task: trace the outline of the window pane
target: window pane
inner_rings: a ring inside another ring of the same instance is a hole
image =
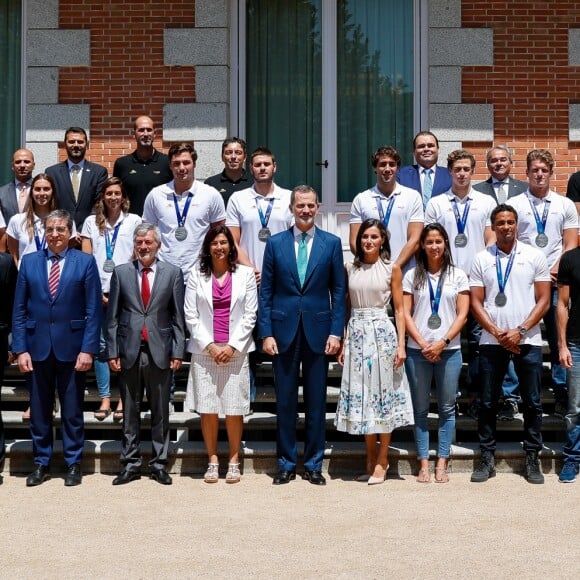
[[[21,0],[3,0],[0,4],[0,60],[0,111],[2,111],[2,129],[0,133],[0,150],[3,154],[4,163],[0,164],[0,185],[14,178],[8,161],[12,159],[12,152],[21,145],[21,48],[22,41],[21,34]]]
[[[376,181],[369,161],[371,153],[381,144],[394,145],[405,159],[412,159],[413,111],[413,2],[406,0],[339,0],[338,17],[338,76],[337,80],[338,102],[338,201],[349,202],[359,192],[367,188]]]
[[[270,147],[277,159],[277,173],[274,180],[281,186],[291,188],[300,183],[308,183],[320,192],[320,169],[313,163],[321,157],[321,47],[320,0],[247,0],[247,137],[249,152],[260,145]]]

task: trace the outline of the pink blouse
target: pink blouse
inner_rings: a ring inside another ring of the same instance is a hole
[[[232,277],[229,271],[224,279],[223,286],[220,286],[216,278],[212,275],[213,320],[213,326],[214,342],[219,343],[227,343],[229,339],[229,321],[231,300],[232,284]]]

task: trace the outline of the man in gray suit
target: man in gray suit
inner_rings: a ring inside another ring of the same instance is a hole
[[[18,213],[23,212],[26,207],[30,191],[30,186],[32,179],[32,174],[35,167],[34,156],[32,152],[26,149],[18,149],[13,155],[11,167],[14,174],[14,180],[0,187],[0,209],[5,225],[7,226],[11,218]],[[0,249],[4,252],[4,239],[0,238]]]
[[[121,460],[123,471],[113,480],[113,485],[126,484],[141,477],[140,432],[140,407],[145,387],[151,410],[152,457],[149,465],[151,478],[167,486],[173,482],[166,469],[169,443],[169,403],[171,372],[180,369],[185,350],[184,295],[184,280],[180,268],[157,260],[161,239],[158,227],[145,223],[136,227],[134,234],[135,261],[116,267],[112,275],[107,313],[107,342],[109,363],[112,371],[121,373],[120,386],[124,412]]]
[[[508,203],[507,200],[526,191],[529,183],[510,177],[510,173],[512,169],[512,156],[510,150],[505,146],[498,145],[488,150],[486,156],[486,164],[491,176],[486,181],[473,185],[474,189],[493,197],[497,203]],[[498,413],[498,420],[509,421],[513,420],[518,412],[519,392],[519,381],[512,362],[510,362],[502,387],[503,403]]]
[[[509,176],[512,169],[512,158],[510,150],[504,146],[498,145],[488,150],[486,156],[486,161],[487,167],[490,173],[490,177],[486,180],[473,186],[474,189],[493,197],[498,204],[506,203],[508,199],[526,191],[528,188],[528,183]]]

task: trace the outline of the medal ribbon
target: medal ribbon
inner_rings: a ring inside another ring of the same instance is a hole
[[[34,236],[36,248],[38,251],[46,249],[46,239],[44,231],[43,230],[42,238],[40,238],[39,234],[39,230],[37,227],[36,222],[34,225]]]
[[[528,198],[530,204],[533,212],[537,227],[538,234],[544,234],[547,218],[549,211],[550,204],[550,200],[545,200],[543,214],[541,220],[540,219],[538,212],[532,200],[533,199]]]
[[[185,222],[193,194],[189,192],[184,206],[183,213],[181,213],[179,207],[177,198],[174,192],[173,196],[174,204],[175,208],[178,225],[179,227],[183,227]]]
[[[444,279],[444,275],[442,273],[439,278],[436,291],[434,292],[431,282],[429,274],[427,272],[427,280],[429,289],[431,310],[432,310],[432,315],[437,315],[438,313],[442,292],[442,288]]]
[[[387,229],[389,222],[394,203],[395,199],[395,195],[396,194],[392,193],[389,198],[386,213],[383,210],[382,203],[380,197],[376,197],[377,209],[378,209],[379,217],[382,222]]]
[[[260,205],[260,200],[256,198],[256,202],[258,210],[260,221],[263,228],[267,228],[270,217],[274,203],[275,199],[271,197],[268,201],[268,205],[265,216]]]
[[[517,241],[511,253],[510,253],[505,273],[505,277],[502,277],[501,265],[499,257],[499,250],[496,246],[496,269],[499,291],[499,292],[503,294],[510,274],[512,269],[513,264],[515,257]]]
[[[466,224],[471,202],[470,197],[467,201],[464,208],[462,216],[460,218],[457,202],[455,198],[451,200],[452,202],[453,210],[455,215],[455,219],[457,224],[458,234],[464,234]]]
[[[106,254],[107,260],[112,260],[117,238],[122,221],[115,226],[113,235],[112,240],[109,235],[108,229],[109,228],[105,227],[105,234]]]

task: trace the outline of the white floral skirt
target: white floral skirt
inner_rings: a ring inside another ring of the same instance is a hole
[[[398,342],[395,328],[384,308],[361,308],[352,310],[345,341],[345,357],[340,394],[334,423],[338,430],[357,435],[388,433],[399,427],[414,424],[414,419],[410,391],[403,364],[398,369],[394,369],[394,360]]]

